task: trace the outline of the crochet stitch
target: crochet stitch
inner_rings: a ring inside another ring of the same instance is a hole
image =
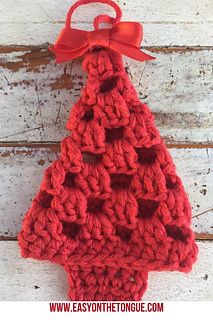
[[[193,233],[190,228],[191,216],[191,208],[181,180],[177,175],[174,163],[155,125],[153,116],[146,104],[140,101],[124,67],[120,54],[108,48],[99,47],[87,52],[82,65],[88,75],[85,87],[78,102],[72,108],[66,128],[71,131],[70,135],[61,141],[61,155],[45,171],[42,183],[24,219],[22,229],[18,237],[22,256],[42,260],[47,260],[62,265],[68,274],[69,288],[69,297],[73,300],[140,300],[147,286],[148,271],[176,270],[189,272],[196,259],[197,251]]]

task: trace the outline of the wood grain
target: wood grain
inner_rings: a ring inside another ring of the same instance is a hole
[[[181,1],[173,0],[168,0],[162,1],[154,0],[146,2],[140,0],[130,1],[126,1],[116,0],[123,11],[123,20],[136,20],[142,22],[144,26],[144,37],[143,46],[158,45],[162,46],[169,45],[213,45],[213,40],[212,36],[213,30],[212,16],[213,10],[213,6],[212,1],[206,0],[201,1],[197,0],[188,0],[184,2],[184,6]],[[59,32],[63,26],[67,11],[71,4],[70,0],[49,0],[45,1],[39,0],[34,1],[18,0],[14,2],[13,0],[1,0],[0,13],[0,34],[1,44],[9,45],[14,44],[41,44],[47,42],[54,42]],[[91,29],[93,18],[101,13],[114,14],[111,8],[105,5],[91,4],[92,5],[82,7],[75,12],[73,18],[73,25],[78,28]]]
[[[207,0],[203,0],[202,2],[189,0],[185,1],[184,6],[184,10],[180,11],[183,9],[182,3],[175,0],[164,0],[162,3],[157,0],[153,0],[148,3],[138,0],[134,0],[134,6],[131,0],[129,1],[114,0],[121,8],[123,12],[123,20],[137,19],[152,23],[158,21],[164,24],[168,22],[177,23],[201,24],[205,22],[211,24],[212,20],[212,12],[213,6],[211,1]],[[48,22],[53,23],[65,21],[66,14],[73,1],[65,0],[46,0],[45,2],[42,0],[38,0],[31,2],[24,0],[17,0],[14,4],[14,0],[1,0],[0,22],[20,23],[22,22],[41,23]],[[73,22],[92,22],[94,16],[101,13],[114,14],[114,10],[108,5],[96,3],[92,3],[88,5],[79,7],[73,14]],[[24,10],[19,10],[17,15],[17,9],[22,9]]]
[[[85,75],[81,68],[81,58],[71,63],[59,65],[55,65],[54,59],[46,46],[36,47],[16,46],[18,47],[0,47],[0,63],[1,69],[0,88],[1,92],[0,113],[1,124],[0,141],[60,141],[67,133],[65,126],[69,111],[78,98],[85,82]],[[155,61],[144,64],[125,58],[126,67],[130,77],[141,99],[149,104],[156,118],[156,123],[167,143],[211,143],[213,136],[213,111],[212,100],[213,96],[212,83],[212,76],[213,72],[212,65],[213,55],[211,50],[194,50],[172,48],[166,49],[150,48],[156,57]]]
[[[56,65],[53,56],[48,50],[48,43],[53,43],[64,24],[66,13],[73,0],[37,0],[33,1],[19,0],[1,0],[0,7],[0,183],[0,300],[66,300],[68,291],[66,275],[63,269],[49,263],[21,259],[17,245],[16,237],[21,225],[22,219],[39,187],[44,169],[59,156],[60,148],[59,141],[65,136],[69,134],[65,129],[69,111],[79,97],[86,78],[81,68],[81,59],[62,65]],[[192,226],[196,234],[200,251],[198,263],[194,267],[192,273],[185,275],[176,272],[170,273],[149,273],[149,289],[143,298],[147,300],[169,300],[173,301],[192,300],[196,301],[213,299],[212,283],[213,241],[203,241],[213,239],[213,175],[212,171],[213,151],[213,84],[212,80],[213,76],[213,2],[209,0],[185,0],[184,4],[177,0],[152,0],[148,2],[137,0],[115,0],[123,9],[123,19],[143,22],[144,30],[143,48],[152,53],[158,59],[144,64],[124,57],[127,71],[141,99],[148,103],[155,116],[156,123],[170,150],[189,196],[193,209]],[[73,17],[73,27],[91,30],[93,17],[104,12],[113,14],[112,10],[106,5],[91,4],[78,9]]]
[[[21,222],[26,211],[31,204],[31,200],[39,189],[44,169],[49,166],[52,161],[58,157],[58,148],[54,147],[39,148],[25,147],[0,147],[0,177],[1,181],[0,190],[1,197],[0,198],[0,223],[1,227],[0,236],[9,237],[16,237],[17,233],[21,227]],[[190,199],[193,210],[193,217],[192,222],[194,231],[198,233],[213,234],[213,200],[212,196],[213,188],[213,173],[212,169],[213,149],[195,149],[191,148],[187,149],[177,149],[175,148],[170,150],[176,164],[178,173],[182,178],[186,189],[189,194]]]
[[[24,300],[29,301],[42,300],[47,301],[67,300],[68,287],[66,274],[62,268],[56,265],[46,262],[35,261],[30,259],[21,259],[19,250],[16,241],[12,242],[1,241],[0,244],[0,250],[2,254],[0,258],[0,280],[1,284],[0,289],[0,300]],[[212,290],[213,282],[213,271],[212,267],[213,259],[213,242],[198,242],[199,252],[198,261],[194,266],[192,272],[188,274],[183,274],[179,272],[153,272],[149,274],[148,289],[143,299],[147,301],[190,301],[213,300],[213,294]]]

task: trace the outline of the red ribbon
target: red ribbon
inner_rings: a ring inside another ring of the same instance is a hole
[[[136,22],[116,22],[120,20],[121,14],[120,8],[113,2],[109,0],[81,0],[71,7],[70,11],[68,12],[66,26],[61,32],[56,42],[50,50],[54,52],[56,56],[56,62],[59,63],[69,61],[82,55],[95,46],[109,48],[119,53],[140,61],[150,60],[155,58],[139,50],[143,35],[143,29],[141,24]],[[74,10],[80,5],[89,3],[91,2],[99,2],[106,3],[112,6],[116,11],[117,17],[113,18],[106,15],[101,15],[95,18],[94,22],[95,30],[93,31],[87,31],[71,28],[70,23],[71,16]],[[110,28],[98,29],[99,22],[106,22],[114,25]]]

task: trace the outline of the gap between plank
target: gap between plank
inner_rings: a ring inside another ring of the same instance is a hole
[[[199,241],[207,241],[205,240],[212,241],[213,239],[213,234],[203,233],[195,233],[195,239]],[[17,237],[10,237],[0,236],[0,241],[17,241]]]
[[[23,147],[28,148],[47,148],[51,149],[55,152],[60,152],[60,142],[51,141],[39,142],[26,142],[19,141],[15,142],[0,142],[0,147],[3,148],[7,148],[11,147],[15,148],[19,148]],[[172,149],[172,148],[181,149],[186,149],[191,148],[198,149],[213,148],[213,143],[196,143],[190,142],[192,143],[187,143],[183,142],[185,143],[176,143],[172,144],[170,143],[166,144],[167,148]]]
[[[213,46],[147,46],[143,45],[143,48],[152,52],[160,52],[164,53],[179,52],[204,51],[202,50],[213,50]],[[37,45],[0,45],[0,53],[7,53],[23,51],[32,51],[40,49],[44,49],[48,50],[49,45],[52,45],[49,43],[43,43],[45,44]],[[55,56],[49,50],[48,56]]]

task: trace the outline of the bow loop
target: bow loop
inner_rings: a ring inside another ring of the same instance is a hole
[[[114,41],[116,39],[117,42],[126,43],[127,45],[136,47],[139,49],[142,39],[143,33],[143,29],[141,24],[137,22],[123,22],[116,24],[112,29],[113,37]]]

